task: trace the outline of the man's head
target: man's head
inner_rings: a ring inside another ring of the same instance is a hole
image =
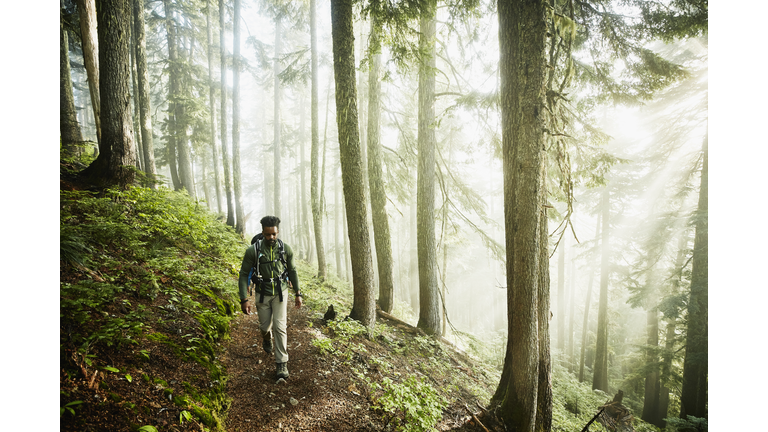
[[[279,227],[280,219],[275,216],[266,216],[261,219],[262,231],[263,238],[267,245],[274,246],[277,241],[277,237],[279,232]]]

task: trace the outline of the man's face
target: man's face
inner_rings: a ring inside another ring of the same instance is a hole
[[[265,243],[272,248],[276,243],[279,231],[278,227],[264,227],[262,232]]]

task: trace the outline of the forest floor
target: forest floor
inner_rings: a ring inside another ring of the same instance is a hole
[[[395,430],[393,423],[385,421],[381,411],[372,409],[372,395],[367,386],[351,371],[351,367],[370,368],[376,373],[375,358],[384,358],[406,374],[415,372],[413,358],[392,354],[388,345],[371,341],[364,337],[354,340],[365,345],[364,352],[358,351],[348,363],[332,355],[322,353],[312,341],[320,336],[324,320],[307,307],[298,309],[289,301],[288,308],[288,346],[290,378],[276,382],[274,356],[263,351],[257,314],[242,316],[233,323],[231,338],[225,345],[222,360],[228,372],[227,395],[233,399],[226,422],[226,430],[230,432],[263,431],[368,431]],[[482,411],[470,394],[466,394],[468,402],[455,401],[443,410],[443,419],[434,427],[441,431],[484,431],[467,409],[472,409],[478,417]],[[452,360],[457,367],[453,372],[468,373],[466,380],[478,381],[482,376],[474,376],[465,361],[457,357]],[[450,377],[433,375],[429,377],[435,385],[447,383]]]

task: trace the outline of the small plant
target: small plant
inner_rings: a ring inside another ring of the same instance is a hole
[[[179,420],[180,424],[183,424],[185,420],[188,422],[192,421],[192,414],[188,411],[184,410],[180,412]]]
[[[370,386],[375,390],[380,390],[384,393],[376,398],[373,408],[381,410],[388,414],[388,422],[393,420],[397,431],[412,432],[435,431],[434,426],[442,417],[442,411],[447,402],[424,378],[418,379],[414,376],[410,376],[402,383],[396,383],[385,377],[381,384],[371,382]]]
[[[317,339],[313,339],[311,342],[312,345],[318,347],[323,355],[330,353],[335,355],[336,350],[333,346],[333,340],[326,338],[319,338]]]
[[[62,407],[60,409],[60,417],[62,417],[63,416],[65,412],[69,412],[70,414],[74,416],[76,411],[72,408],[75,406],[83,403],[83,401],[77,400],[78,401],[73,401],[68,403]]]

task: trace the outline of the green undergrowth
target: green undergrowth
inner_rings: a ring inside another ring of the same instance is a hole
[[[187,195],[162,188],[156,191],[132,186],[126,190],[110,189],[98,192],[61,190],[60,199],[60,304],[61,430],[99,429],[99,418],[106,417],[110,423],[109,430],[139,430],[143,427],[154,427],[158,430],[223,430],[222,415],[230,405],[225,393],[226,372],[217,357],[218,343],[228,338],[231,320],[237,307],[236,275],[245,243],[201,204],[195,203]]]
[[[311,343],[319,349],[320,354],[349,367],[369,400],[369,409],[382,418],[387,430],[402,431],[433,431],[442,419],[466,415],[488,405],[500,379],[506,335],[495,334],[489,340],[463,334],[469,356],[441,340],[405,331],[398,327],[390,326],[379,320],[371,330],[353,320],[346,319],[344,314],[351,309],[352,291],[348,284],[332,277],[321,284],[307,266],[299,266],[306,301],[317,318],[308,325],[318,327],[318,337]],[[612,396],[592,389],[590,383],[579,383],[577,378],[563,367],[555,364],[552,371],[553,397],[553,432],[581,430]],[[639,412],[633,420],[636,432],[658,432],[658,428],[639,419]],[[338,314],[335,320],[324,322],[320,319],[327,308],[332,303]],[[606,430],[598,421],[590,425],[589,431],[597,432]]]
[[[320,283],[312,274],[304,275],[303,288],[307,305],[314,310],[316,319],[308,325],[318,327],[317,337],[312,343],[331,363],[347,365],[359,385],[355,387],[365,394],[369,402],[369,410],[381,417],[386,430],[403,431],[432,431],[442,419],[468,415],[467,408],[477,412],[477,405],[487,405],[494,389],[493,384],[499,381],[499,373],[484,363],[476,361],[457,351],[451,346],[431,337],[416,334],[402,328],[390,326],[379,320],[373,328],[367,328],[356,321],[348,319],[344,315],[351,309],[352,291],[348,284],[334,279]],[[331,303],[337,312],[337,319],[326,322],[320,319]]]

